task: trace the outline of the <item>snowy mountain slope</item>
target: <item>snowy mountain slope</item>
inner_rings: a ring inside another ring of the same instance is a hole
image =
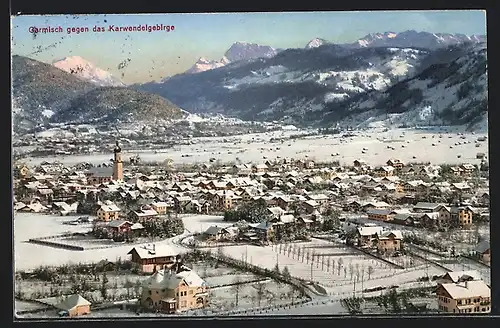
[[[411,49],[377,48],[348,49],[341,46],[330,44],[308,49],[287,49],[270,58],[261,58],[245,62],[241,61],[208,71],[190,75],[186,74],[173,77],[163,83],[153,83],[137,86],[139,89],[162,95],[191,112],[221,112],[227,115],[240,117],[246,119],[280,119],[287,116],[302,115],[307,112],[321,110],[326,103],[338,101],[369,90],[381,90],[415,72],[420,59],[428,55],[425,50]]]
[[[79,56],[70,56],[57,61],[53,61],[52,65],[60,69],[77,76],[85,79],[100,86],[125,86],[125,84],[115,77],[109,72],[97,67],[92,63]]]
[[[55,121],[59,122],[81,116],[90,120],[100,119],[104,116],[111,123],[115,120],[122,120],[130,116],[141,119],[148,115],[153,115],[163,118],[176,118],[187,114],[184,111],[158,95],[150,94],[123,87],[101,87],[74,74],[68,73],[54,66],[25,57],[15,55],[12,59],[12,102],[13,124],[14,130],[19,132],[29,130],[39,125]],[[111,112],[103,114],[106,109]]]
[[[382,92],[376,91],[365,94],[357,100],[345,105],[346,110],[339,122],[342,125],[359,126],[405,124],[410,125],[429,125],[440,124],[463,125],[480,127],[487,118],[487,96],[488,92],[487,69],[487,51],[485,45],[477,45],[473,47],[466,47],[467,51],[458,58],[446,63],[433,64],[417,75],[400,82]],[[334,114],[326,113],[321,120],[330,121],[329,116],[339,117]]]

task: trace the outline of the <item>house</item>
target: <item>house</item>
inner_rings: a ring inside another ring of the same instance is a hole
[[[358,246],[362,247],[366,246],[371,247],[377,239],[377,236],[381,234],[383,230],[383,227],[372,225],[364,225],[366,226],[358,227],[356,231],[356,232],[358,240]]]
[[[450,313],[491,313],[491,292],[490,287],[481,280],[475,280],[469,281],[465,281],[456,283],[449,283],[439,284],[436,292],[438,299],[438,307],[440,311]]]
[[[467,229],[471,227],[472,225],[473,212],[470,207],[466,206],[461,206],[459,207],[452,207],[450,211],[451,215],[451,219],[455,222],[461,227]]]
[[[311,194],[306,196],[309,200],[312,200],[318,203],[320,207],[326,206],[328,204],[329,198],[324,194]]]
[[[159,215],[163,215],[166,214],[168,206],[169,205],[165,202],[152,202],[151,205],[152,209],[156,211]]]
[[[353,161],[353,162],[354,167],[361,168],[359,167],[365,166],[367,165],[366,161],[357,159]]]
[[[272,223],[267,221],[264,221],[254,226],[255,231],[262,241],[269,241],[273,239],[274,237],[274,227]]]
[[[419,213],[434,212],[438,212],[444,205],[436,203],[418,202],[413,208],[413,212]]]
[[[399,170],[403,168],[404,166],[403,162],[402,162],[398,159],[390,159],[386,162],[387,166],[390,166],[397,170]]]
[[[113,203],[111,202],[105,202],[107,203],[101,205],[97,211],[97,214],[98,220],[104,221],[117,220],[121,211],[120,208]]]
[[[489,241],[486,240],[479,243],[478,244],[475,249],[475,254],[479,259],[481,261],[489,265],[490,263],[490,245]]]
[[[142,289],[141,304],[148,309],[169,313],[173,313],[202,308],[207,305],[208,287],[204,280],[194,271],[184,266],[181,266],[175,270],[163,269],[156,272],[150,277],[143,282]]]
[[[390,231],[383,231],[379,234],[377,234],[376,242],[377,244],[377,249],[379,253],[390,254],[394,253],[401,250],[403,236],[401,231],[397,230]]]
[[[472,189],[466,182],[462,182],[460,183],[454,183],[451,185],[451,189],[454,191],[461,193],[470,193]]]
[[[470,270],[468,271],[458,271],[448,272],[440,279],[440,283],[456,283],[467,280],[482,280],[481,276],[479,272],[475,270]]]
[[[394,167],[390,166],[382,166],[374,170],[374,172],[377,177],[385,177],[392,176],[395,169]]]
[[[269,167],[265,164],[257,164],[252,166],[252,172],[257,173],[261,173],[265,172],[268,168]]]
[[[108,183],[113,179],[113,167],[109,167],[103,166],[105,167],[93,167],[89,169],[89,170],[85,172],[85,176],[87,179],[87,183],[90,184],[97,185],[101,184]]]
[[[133,224],[132,222],[125,220],[112,220],[105,225],[105,228],[113,233],[127,233],[131,231],[131,228]]]
[[[29,168],[24,164],[20,164],[22,165],[16,165],[14,168],[14,177],[19,179],[23,179],[27,177],[29,173]]]
[[[158,217],[158,213],[153,209],[148,206],[144,206],[144,207],[137,211],[131,211],[129,215],[129,216],[132,220],[137,221],[141,220],[141,221],[153,219],[157,217]]]
[[[137,263],[140,267],[140,271],[145,273],[149,273],[166,268],[170,268],[174,264],[177,262],[178,257],[179,253],[177,252],[169,246],[164,244],[155,245],[155,244],[146,245],[135,247],[126,254],[131,255],[132,262]]]
[[[394,215],[397,213],[389,209],[373,208],[367,210],[368,219],[382,221],[387,221],[392,219],[392,215]]]
[[[79,294],[76,294],[65,297],[62,302],[56,304],[55,307],[60,310],[67,314],[67,315],[71,317],[76,316],[85,315],[90,313],[90,309],[91,303],[80,295]]]
[[[394,215],[394,217],[392,219],[392,223],[406,225],[410,226],[414,225],[414,219],[412,215],[408,213],[401,213]]]
[[[314,224],[314,220],[313,220],[307,216],[299,216],[295,221],[299,231],[303,229],[309,230],[313,225]]]
[[[471,175],[476,171],[476,167],[472,164],[468,163],[464,164],[463,163],[460,167],[462,170],[462,175],[470,176]]]
[[[219,241],[228,239],[230,234],[229,233],[225,228],[216,226],[210,226],[208,229],[203,232],[204,237],[209,241]]]

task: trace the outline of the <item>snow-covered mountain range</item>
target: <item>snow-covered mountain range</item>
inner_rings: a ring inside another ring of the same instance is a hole
[[[79,56],[70,56],[64,58],[60,60],[57,60],[52,63],[53,66],[87,80],[98,85],[103,86],[125,86],[125,84],[109,72],[100,68],[95,66],[94,64]]]
[[[374,33],[369,34],[351,43],[340,44],[344,47],[351,48],[378,47],[421,48],[432,50],[465,42],[485,42],[487,38],[483,35],[475,35],[469,36],[462,34],[441,33],[419,32],[413,30],[410,30],[399,33],[392,32]],[[226,52],[221,60],[209,60],[202,57],[190,68],[185,72],[189,74],[198,73],[217,68],[242,60],[250,60],[260,58],[271,58],[284,49],[276,49],[272,47],[245,42],[235,42]],[[333,43],[323,38],[314,38],[306,44],[305,49],[315,48]]]
[[[250,60],[258,58],[269,58],[277,54],[280,51],[269,46],[264,46],[253,43],[243,42],[234,42],[231,46],[220,60],[209,60],[203,57],[199,58],[195,64],[189,69],[185,73],[189,74],[198,73],[217,68],[224,66],[230,63],[247,60]]]
[[[409,31],[405,33],[390,33],[374,34],[364,39],[364,43],[341,45],[315,40],[305,49],[287,49],[267,58],[262,57],[251,60],[233,62],[217,68],[195,74],[179,74],[162,83],[147,83],[136,87],[142,90],[162,95],[190,112],[217,113],[249,120],[280,120],[287,123],[308,125],[323,122],[334,122],[372,110],[382,114],[393,109],[384,108],[384,103],[374,102],[373,107],[359,104],[359,99],[378,97],[398,86],[405,90],[405,81],[414,78],[428,69],[444,69],[461,58],[476,60],[483,65],[476,69],[486,70],[486,61],[479,58],[481,53],[470,50],[479,47],[485,50],[486,45],[480,37],[424,33]],[[417,102],[408,102],[400,110],[404,112],[413,110],[413,104],[441,108],[437,98],[426,93],[422,88],[423,98]],[[473,121],[473,117],[461,118],[451,115],[442,121],[455,124]],[[462,110],[464,102],[450,96],[448,107],[457,104],[456,111]],[[413,37],[417,46],[396,47],[391,44],[406,44]],[[436,91],[446,97],[450,90],[444,88]],[[361,111],[345,111],[344,108],[355,108],[361,106]],[[451,75],[461,74],[456,70],[449,70]],[[473,86],[478,82],[475,77],[471,77]],[[485,97],[485,93],[478,93],[478,98]],[[384,41],[392,46],[383,46]],[[439,80],[437,84],[449,82]],[[361,121],[368,119],[358,116]],[[430,42],[429,34],[435,42]]]

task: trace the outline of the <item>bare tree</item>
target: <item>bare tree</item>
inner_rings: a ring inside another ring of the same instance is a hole
[[[263,283],[257,283],[254,287],[256,291],[256,295],[259,308],[261,306],[261,302],[266,290],[265,291],[265,287]]]
[[[239,293],[242,288],[241,279],[239,275],[236,275],[234,279],[233,280],[233,285],[231,288],[235,295],[235,306],[238,307],[239,299]]]
[[[368,265],[367,271],[369,281],[371,278],[372,273],[373,275],[374,269],[371,265],[369,267]]]
[[[338,270],[338,275],[340,276],[341,269],[343,264],[343,259],[341,258],[340,257],[338,261],[337,262],[338,268],[337,272]]]

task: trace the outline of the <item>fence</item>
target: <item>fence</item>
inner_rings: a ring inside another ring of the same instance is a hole
[[[405,269],[405,267],[404,267],[372,253],[360,248],[353,245],[348,245],[346,244],[345,246],[350,247],[355,250],[359,252],[363,253],[376,259],[382,261],[391,266],[395,267],[399,269]],[[330,238],[326,237],[314,237],[317,239],[328,241],[334,244],[336,243]],[[344,246],[345,245],[343,243],[342,246]]]
[[[407,250],[407,253],[413,256],[421,259],[439,267],[449,272],[450,272],[454,271],[450,269],[435,261],[429,259],[423,256],[417,254],[409,250]]]
[[[462,257],[473,261],[487,268],[491,268],[491,266],[481,261],[476,258],[471,256],[461,255],[460,256]]]
[[[84,247],[66,244],[37,239],[29,239],[28,243],[29,242],[34,244],[38,244],[51,247],[78,251],[85,251]]]

